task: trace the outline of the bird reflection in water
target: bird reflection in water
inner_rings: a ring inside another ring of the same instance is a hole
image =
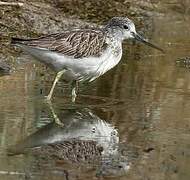
[[[0,77],[5,75],[9,75],[11,70],[11,67],[7,64],[4,62],[0,61]]]
[[[117,130],[113,126],[92,113],[89,109],[85,108],[84,109],[64,110],[63,116],[65,118],[61,121],[60,121],[58,117],[51,106],[52,113],[54,118],[58,118],[55,120],[58,121],[63,122],[61,126],[57,123],[51,123],[46,125],[33,134],[29,136],[24,140],[16,145],[10,147],[8,151],[10,155],[25,154],[31,154],[37,157],[38,161],[42,160],[42,165],[44,160],[53,163],[57,166],[63,166],[67,164],[78,167],[82,167],[87,169],[92,168],[95,170],[96,175],[112,175],[116,176],[123,175],[129,170],[130,164],[127,157],[122,155],[119,150],[119,138]],[[74,171],[78,168],[74,168],[73,171]],[[47,162],[44,164],[48,164]]]

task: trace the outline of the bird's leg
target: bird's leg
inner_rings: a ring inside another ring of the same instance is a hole
[[[74,103],[76,99],[78,90],[78,81],[73,81],[72,84],[72,102]]]
[[[58,72],[56,76],[50,91],[47,97],[47,100],[51,100],[52,95],[57,82],[58,82],[61,77],[66,70],[65,69],[63,70]]]
[[[62,126],[63,128],[64,125],[60,120],[56,113],[55,112],[52,104],[51,101],[48,101],[48,104],[50,109],[53,116],[54,122],[60,126]]]

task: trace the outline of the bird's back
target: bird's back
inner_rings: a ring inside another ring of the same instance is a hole
[[[38,38],[30,39],[26,39],[12,38],[12,44],[23,46],[22,45],[28,46],[33,48],[42,49],[62,54],[66,56],[70,56],[77,59],[78,58],[82,58],[92,56],[96,57],[100,56],[102,51],[106,48],[107,44],[106,43],[106,37],[104,33],[101,29],[78,29],[80,30],[67,31],[60,33],[52,34]]]

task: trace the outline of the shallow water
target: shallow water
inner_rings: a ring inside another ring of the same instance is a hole
[[[56,88],[52,105],[47,104],[44,99],[50,88],[53,78],[54,73],[48,70],[43,66],[27,56],[19,55],[19,61],[26,60],[26,63],[21,63],[18,69],[10,75],[0,77],[0,163],[0,179],[8,180],[27,179],[87,179],[91,178],[96,179],[128,179],[132,180],[149,179],[159,180],[180,179],[186,180],[190,179],[190,174],[189,170],[190,158],[189,150],[190,144],[190,113],[189,109],[190,103],[190,74],[189,69],[176,66],[175,61],[178,57],[189,56],[190,42],[189,19],[186,17],[169,15],[166,17],[155,17],[152,24],[153,28],[152,32],[147,33],[151,40],[166,50],[166,54],[161,54],[160,52],[140,44],[137,46],[124,44],[124,49],[125,53],[120,64],[100,78],[92,83],[87,85],[81,85],[80,92],[75,105],[70,104],[70,89],[61,81]],[[101,145],[108,151],[106,155],[111,155],[92,159],[92,162],[86,163],[76,162],[69,159],[60,161],[57,157],[52,158],[45,153],[31,152],[28,148],[45,145],[60,140],[70,140],[73,139],[87,142],[91,141]],[[98,134],[95,138],[91,136],[94,130],[94,124],[97,119],[105,125],[104,130],[110,134],[103,136]],[[6,155],[10,145],[18,155],[10,156]],[[108,138],[112,131],[116,132],[115,136],[120,138],[114,142]],[[55,114],[64,125],[59,127],[54,122]],[[80,118],[81,122],[72,117],[73,112],[82,114]],[[106,148],[106,143],[118,147],[113,149]],[[93,117],[86,117],[84,110],[89,112]],[[125,167],[123,172],[120,167],[121,164]],[[118,160],[113,160],[116,154]],[[93,160],[98,160],[97,165]],[[108,127],[111,127],[110,132]]]

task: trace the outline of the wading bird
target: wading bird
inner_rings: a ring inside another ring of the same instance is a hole
[[[50,101],[56,84],[62,76],[66,81],[72,81],[72,101],[75,101],[78,84],[78,82],[88,81],[90,82],[94,80],[105,73],[112,68],[118,64],[121,59],[122,55],[122,41],[126,39],[135,39],[161,51],[164,51],[155,45],[152,44],[145,39],[137,33],[133,21],[125,17],[113,17],[105,26],[101,28],[81,29],[77,29],[69,31],[65,31],[61,33],[52,34],[44,36],[39,38],[33,39],[26,39],[12,38],[12,44],[16,45],[29,54],[38,60],[52,68],[57,73],[47,99]]]

